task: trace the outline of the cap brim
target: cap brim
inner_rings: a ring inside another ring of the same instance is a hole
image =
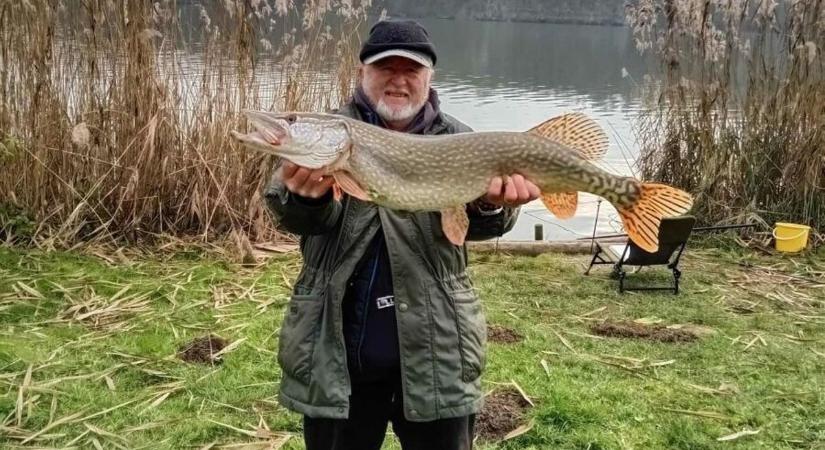
[[[395,56],[403,57],[409,59],[429,68],[433,68],[433,62],[428,56],[422,53],[403,49],[393,49],[380,52],[365,59],[363,63],[368,65],[388,57]]]

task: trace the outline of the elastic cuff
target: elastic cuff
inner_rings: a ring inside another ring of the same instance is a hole
[[[494,216],[502,213],[504,209],[503,207],[498,207],[498,208],[490,210],[481,209],[481,208],[477,209],[476,212],[479,216]]]
[[[501,206],[486,202],[481,199],[477,199],[469,204],[469,210],[479,216],[494,216],[499,214],[505,209]]]

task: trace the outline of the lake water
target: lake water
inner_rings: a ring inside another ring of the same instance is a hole
[[[428,30],[439,55],[434,82],[442,103],[442,109],[479,131],[498,130],[524,131],[551,117],[568,112],[583,112],[596,120],[610,136],[610,147],[606,157],[598,166],[613,173],[624,175],[638,175],[634,165],[639,152],[633,130],[634,117],[640,108],[641,84],[647,65],[635,48],[629,28],[622,27],[526,23],[484,22],[464,20],[420,19]],[[605,201],[599,205],[597,197],[580,193],[578,212],[573,219],[557,220],[538,201],[525,206],[514,229],[502,238],[508,240],[533,240],[535,224],[543,224],[544,240],[569,240],[592,235],[595,224],[599,234],[613,233],[622,230],[615,209]],[[204,62],[198,53],[183,50],[180,55],[187,77],[184,89],[191,99],[198,98]],[[256,77],[260,86],[258,94],[264,106],[272,103],[278,76],[276,66],[263,65]],[[187,29],[197,30],[198,9],[184,8]],[[329,84],[335,70],[311,74],[320,83]],[[262,54],[261,60],[273,61],[271,55]],[[364,23],[361,35],[366,35],[369,27]],[[600,205],[597,224],[595,214]]]
[[[605,159],[599,166],[613,173],[625,175],[638,175],[635,165],[638,149],[633,130],[634,115],[639,111],[642,79],[646,69],[645,62],[635,49],[629,29],[623,27],[440,20],[419,20],[429,31],[439,56],[434,83],[442,102],[442,109],[479,131],[496,130],[522,131],[555,115],[573,111],[585,113],[595,119],[606,131],[610,139],[610,148]],[[557,220],[538,201],[524,206],[514,229],[503,237],[507,240],[533,240],[535,224],[543,224],[544,240],[568,240],[593,235],[598,198],[588,194],[580,194],[578,211],[573,219]],[[622,230],[615,210],[608,202],[601,202],[597,230],[600,235]]]

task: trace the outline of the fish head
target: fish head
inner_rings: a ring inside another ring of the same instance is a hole
[[[255,111],[244,111],[245,115],[254,128],[253,132],[245,134],[233,132],[235,138],[254,150],[281,157],[301,166],[313,169],[334,165],[347,155],[351,146],[349,129],[344,118],[333,114],[292,112],[279,113]]]

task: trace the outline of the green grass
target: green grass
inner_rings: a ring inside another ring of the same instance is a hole
[[[490,449],[825,449],[825,289],[786,275],[823,280],[825,256],[778,257],[730,250],[690,250],[684,264],[683,294],[619,294],[605,267],[588,277],[581,275],[587,257],[550,254],[534,258],[484,254],[473,256],[472,272],[490,323],[515,329],[526,338],[518,344],[490,344],[484,383],[489,390],[514,380],[537,404],[527,415],[535,424],[528,433],[504,443],[478,445]],[[195,251],[139,257],[34,251],[0,248],[0,415],[0,447],[199,448],[263,440],[229,427],[252,433],[264,423],[271,430],[295,435],[283,448],[302,449],[300,417],[277,405],[276,394],[280,373],[275,360],[278,327],[300,262],[296,255],[275,256],[260,268],[244,269],[215,255]],[[589,326],[607,319],[700,325],[713,331],[696,342],[677,344],[593,336]],[[210,331],[234,342],[244,339],[214,367],[184,363],[174,356],[181,345]],[[649,270],[631,276],[631,281],[666,281],[664,274]],[[760,432],[723,443],[716,439],[746,429]],[[391,436],[385,448],[399,448]]]

